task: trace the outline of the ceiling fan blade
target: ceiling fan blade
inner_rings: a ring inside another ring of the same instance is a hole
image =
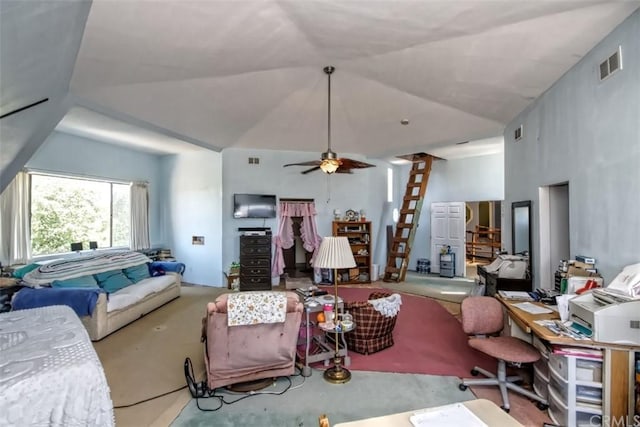
[[[353,174],[352,170],[351,169],[340,166],[336,171],[335,173],[344,174]]]
[[[322,163],[321,162],[320,160],[313,160],[315,161],[302,162],[298,163],[286,164],[282,167],[295,166],[318,166]]]
[[[320,166],[316,166],[314,167],[301,172],[302,174],[306,174],[320,169]]]
[[[375,165],[348,158],[342,158],[338,159],[343,163],[341,167],[347,169],[359,169],[364,168],[375,167]]]

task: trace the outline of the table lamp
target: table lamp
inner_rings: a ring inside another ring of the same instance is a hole
[[[352,268],[356,267],[356,263],[350,246],[347,237],[343,236],[339,237],[324,237],[313,264],[314,268],[324,268],[333,269],[334,295],[334,320],[337,320],[338,295],[337,274],[337,269]],[[335,343],[336,347],[334,359],[333,358],[334,366],[324,371],[324,379],[329,382],[336,384],[340,384],[348,382],[351,378],[351,374],[346,368],[342,367],[341,360],[339,354],[339,334],[336,321],[334,328],[335,334]]]

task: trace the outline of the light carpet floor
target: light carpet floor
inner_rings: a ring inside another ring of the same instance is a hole
[[[204,373],[203,347],[200,341],[201,329],[201,320],[205,314],[207,302],[212,301],[219,295],[229,291],[225,288],[183,286],[179,298],[163,306],[94,344],[95,348],[104,368],[115,409],[117,427],[138,426],[168,426],[191,397],[186,388],[154,400],[131,407],[118,409],[117,407],[131,404],[185,386],[185,380],[183,367],[186,356],[191,358],[197,376],[202,380]]]
[[[201,322],[207,302],[214,300],[219,295],[229,291],[225,288],[218,288],[194,286],[182,286],[182,296],[94,344],[99,357],[102,362],[115,406],[129,405],[176,389],[180,390],[162,397],[126,408],[115,408],[117,427],[140,426],[168,426],[192,398],[186,388],[183,371],[184,359],[190,357],[199,380],[204,378],[203,348],[200,340]],[[527,426],[540,426],[539,417],[547,419],[546,414],[537,410],[533,404],[523,400],[522,404],[512,407],[511,415]],[[485,397],[500,405],[500,399],[498,389],[486,388],[486,393],[477,397]],[[455,315],[459,310],[459,304],[438,300],[442,305]],[[385,287],[387,283],[381,281],[371,285]],[[421,295],[420,288],[415,293]],[[313,375],[322,376],[314,371]]]
[[[322,371],[314,371],[309,378],[293,377],[293,388],[281,395],[266,394],[262,395],[258,394],[229,405],[224,405],[216,412],[205,412],[198,409],[195,400],[191,401],[172,424],[173,427],[196,426],[238,427],[289,427],[318,426],[318,416],[325,413],[332,425],[343,422],[436,406],[475,399],[474,395],[469,391],[460,391],[457,386],[458,379],[453,377],[410,374],[399,374],[368,372],[352,372],[352,381],[341,385],[328,384],[322,377]],[[217,398],[199,399],[200,407],[214,408],[219,405]],[[286,383],[285,379],[279,379],[275,386],[267,389],[271,392],[282,391]],[[235,401],[239,396],[225,393],[225,401]]]

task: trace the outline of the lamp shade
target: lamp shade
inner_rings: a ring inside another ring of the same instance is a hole
[[[334,173],[338,168],[340,166],[340,162],[338,160],[334,159],[324,159],[320,165],[320,169],[324,172],[328,174]]]
[[[356,267],[356,263],[350,246],[347,237],[343,236],[339,237],[324,237],[314,261],[313,266],[316,268],[329,268],[333,269],[350,268]]]

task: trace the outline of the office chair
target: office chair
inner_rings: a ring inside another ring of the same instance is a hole
[[[506,371],[507,363],[519,365],[523,363],[532,363],[540,359],[541,355],[537,349],[528,343],[517,338],[508,336],[491,336],[499,333],[504,327],[503,309],[500,302],[493,297],[479,296],[471,296],[464,299],[461,304],[462,326],[465,333],[472,336],[469,340],[468,345],[473,348],[497,359],[498,359],[497,375],[475,366],[470,373],[475,376],[480,372],[488,378],[481,379],[464,379],[459,386],[460,390],[466,390],[469,385],[495,385],[499,386],[503,402],[502,408],[505,412],[509,412],[510,408],[507,389],[511,390],[535,400],[539,409],[544,410],[548,408],[548,401],[534,393],[513,383],[521,380],[520,376],[507,376]]]

